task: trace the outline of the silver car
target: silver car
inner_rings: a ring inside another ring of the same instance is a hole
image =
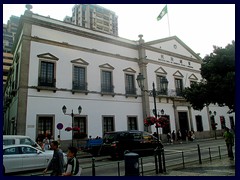
[[[31,146],[32,145],[26,145],[22,144],[20,145],[15,145],[3,146],[3,172],[4,174],[8,173],[24,171],[40,169],[42,169],[46,168],[53,156],[53,150],[49,150],[43,151]],[[67,157],[65,153],[64,154],[64,162],[66,166],[67,161]]]

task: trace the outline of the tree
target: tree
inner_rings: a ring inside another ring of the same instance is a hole
[[[228,113],[235,112],[235,41],[232,41],[232,44],[228,44],[225,48],[214,46],[213,53],[204,57],[203,62],[201,68],[202,82],[198,83],[191,84],[191,86],[186,88],[183,93],[184,98],[189,102],[195,110],[202,110],[206,106],[212,103],[221,106],[228,106],[230,110]]]

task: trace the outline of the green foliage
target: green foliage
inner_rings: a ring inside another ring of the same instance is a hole
[[[231,112],[235,112],[235,53],[235,43],[233,40],[232,44],[228,44],[225,48],[222,48],[214,46],[214,52],[204,57],[201,69],[201,74],[203,78],[203,81],[199,83],[191,85],[191,87],[184,90],[183,95],[192,105],[194,109],[198,110],[202,110],[204,106],[208,105],[211,103],[216,104],[216,103],[220,106],[228,106]]]

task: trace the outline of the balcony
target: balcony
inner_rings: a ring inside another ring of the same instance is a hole
[[[53,78],[39,77],[38,80],[38,84],[37,88],[38,92],[41,90],[49,90],[55,92],[56,92],[57,88],[56,87],[56,80],[57,79]]]
[[[101,93],[102,97],[104,95],[112,95],[114,98],[115,95],[114,90],[114,86],[112,85],[108,86],[110,85],[106,85],[102,84],[101,87]]]
[[[77,93],[83,93],[88,94],[87,86],[88,86],[87,82],[83,83],[78,83],[80,82],[73,81],[72,86],[72,94]]]
[[[129,97],[133,97],[137,98],[137,92],[136,94],[137,90],[136,88],[126,88],[125,90],[127,99]]]

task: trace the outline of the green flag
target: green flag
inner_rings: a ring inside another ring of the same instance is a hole
[[[168,12],[167,7],[167,5],[165,5],[165,6],[162,10],[160,14],[158,15],[157,19],[158,21],[162,19],[164,15]]]

